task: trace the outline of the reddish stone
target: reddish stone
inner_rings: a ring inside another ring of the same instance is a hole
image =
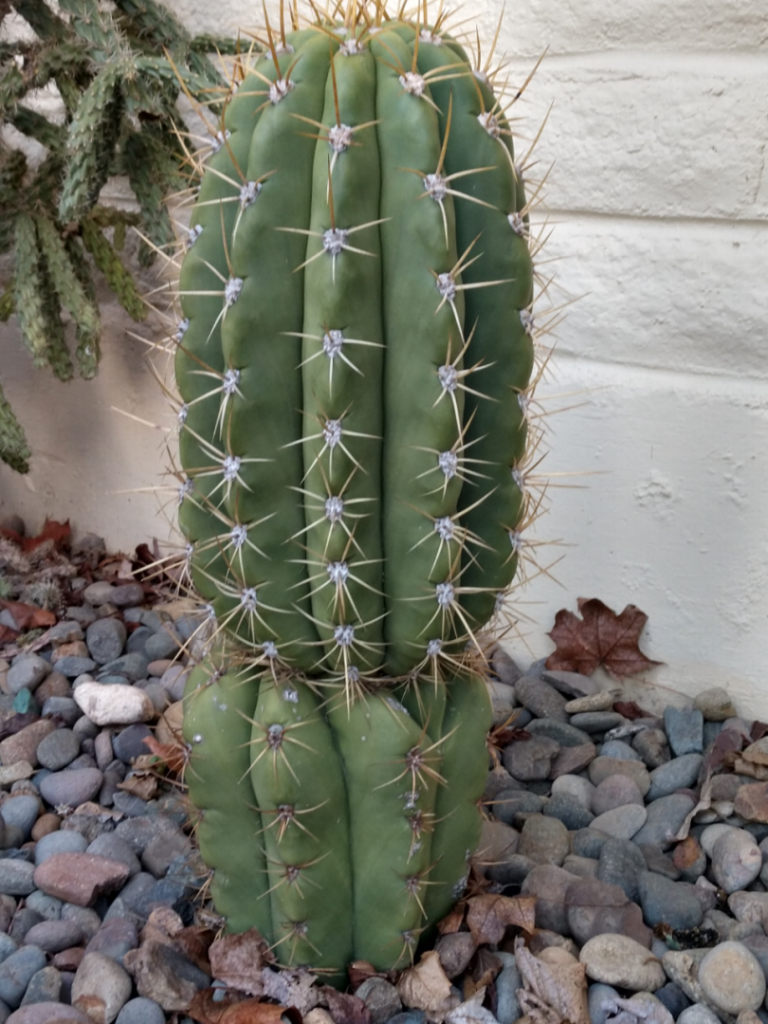
[[[10,765],[22,761],[26,761],[35,768],[38,764],[36,752],[39,744],[44,737],[56,729],[54,722],[47,719],[41,719],[23,728],[17,733],[8,737],[0,742],[0,760],[3,765]]]
[[[768,785],[764,782],[742,785],[737,791],[734,802],[734,812],[747,821],[768,823]]]
[[[54,666],[58,660],[65,657],[90,658],[90,655],[87,646],[83,640],[78,640],[62,644],[53,651],[51,662]]]
[[[72,687],[70,681],[61,673],[53,670],[46,678],[35,690],[36,699],[41,706],[49,698],[53,696],[64,697],[72,697]]]
[[[76,972],[85,954],[85,949],[81,946],[67,948],[57,953],[52,959],[52,965],[62,971]]]
[[[38,818],[32,828],[31,837],[36,843],[46,835],[59,830],[62,820],[59,815],[52,813],[45,813]]]
[[[126,864],[107,857],[94,854],[73,852],[54,854],[37,867],[34,873],[34,884],[47,894],[82,907],[90,907],[99,896],[119,890],[127,882],[131,871]]]

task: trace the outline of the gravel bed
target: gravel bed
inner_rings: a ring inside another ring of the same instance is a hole
[[[309,1024],[412,1024],[445,1019],[451,1024],[510,1024],[524,1015],[533,1024],[610,1024],[718,1024],[768,1024],[768,728],[740,717],[723,690],[708,690],[686,706],[652,716],[590,677],[547,670],[542,662],[523,667],[499,650],[493,657],[494,754],[484,794],[486,817],[472,891],[506,899],[504,906],[533,906],[536,929],[522,946],[520,928],[511,925],[487,942],[465,920],[441,936],[427,961],[443,986],[440,1005],[403,977],[354,976],[357,999],[343,1001],[321,984],[265,965],[259,969],[260,997],[296,1004]],[[103,546],[91,538],[68,578],[68,593],[77,599],[27,648],[0,658],[0,1024],[93,1024],[190,1024],[204,997],[214,1006],[230,998],[207,953],[216,919],[200,893],[208,874],[197,853],[182,787],[157,764],[147,743],[176,744],[188,658],[183,649],[205,615],[187,601],[158,603],[153,587],[106,573]],[[0,627],[20,629],[13,602],[0,602]]]

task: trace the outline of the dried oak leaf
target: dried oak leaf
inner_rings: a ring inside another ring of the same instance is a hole
[[[0,608],[8,610],[13,618],[19,630],[25,631],[55,625],[57,620],[54,612],[33,605],[7,600],[0,600]]]
[[[46,519],[40,533],[34,537],[19,537],[22,550],[26,553],[30,552],[48,540],[53,541],[56,550],[62,550],[69,542],[71,531],[69,520],[62,522]]]
[[[118,783],[117,788],[130,794],[146,801],[153,799],[158,790],[158,781],[156,775],[143,771],[135,771],[129,775],[122,782]]]
[[[652,717],[650,713],[641,707],[635,701],[615,701],[612,706],[613,710],[629,720],[635,720],[641,718]]]
[[[554,628],[548,634],[556,645],[556,651],[547,658],[546,667],[551,670],[571,671],[590,676],[600,664],[613,676],[620,680],[661,663],[647,658],[640,650],[638,644],[640,635],[647,621],[647,615],[634,605],[629,605],[618,615],[600,600],[579,598],[577,602],[581,618],[564,608],[556,612]]]
[[[529,933],[533,933],[535,926],[535,912],[536,896],[522,896],[510,897],[492,894],[484,894],[470,898],[467,902],[466,923],[477,944],[499,944],[509,926],[517,926]]]
[[[446,1024],[496,1024],[496,1019],[492,1013],[482,1005],[485,995],[486,989],[482,986],[468,999],[447,1014],[446,1018]]]
[[[186,766],[187,754],[184,745],[180,743],[161,743],[153,736],[144,737],[143,743],[150,749],[152,755],[162,763],[156,767],[165,767],[174,774],[181,774]]]
[[[371,1012],[362,999],[350,993],[343,993],[330,986],[323,986],[319,990],[325,1001],[335,1024],[372,1024]]]
[[[227,993],[220,1000],[221,990],[209,988],[197,993],[188,1010],[189,1015],[200,1024],[286,1024],[301,1024],[302,1017],[292,1008],[286,1008],[252,998],[244,998],[234,993]]]
[[[533,955],[519,937],[515,942],[514,952],[517,966],[523,981],[523,988],[518,990],[519,1008],[537,1024],[561,1024],[566,1021],[572,1024],[591,1024],[587,1000],[586,968],[582,963],[562,964],[554,969]]]
[[[261,973],[263,967],[274,959],[269,952],[268,945],[256,928],[239,934],[224,935],[212,943],[208,951],[209,960],[214,977],[228,986],[251,995],[261,996],[264,992],[264,985]]]
[[[398,994],[406,1008],[424,1010],[429,1021],[443,1021],[448,1013],[458,1005],[459,1000],[451,991],[451,984],[441,965],[438,952],[433,950],[425,952],[418,964],[403,971],[397,985]]]
[[[438,932],[442,935],[458,932],[463,924],[466,907],[466,903],[463,902],[456,905],[438,924]]]

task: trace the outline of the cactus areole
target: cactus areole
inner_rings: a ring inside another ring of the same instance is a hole
[[[278,35],[242,76],[212,134],[181,271],[175,371],[179,394],[179,521],[188,541],[189,574],[220,628],[208,656],[191,673],[185,699],[185,739],[190,748],[189,790],[200,814],[200,852],[213,871],[212,895],[231,932],[257,927],[282,963],[324,969],[339,982],[349,961],[361,958],[382,969],[404,966],[465,888],[469,858],[478,845],[491,713],[483,670],[484,631],[514,578],[528,502],[523,483],[527,433],[526,410],[533,364],[532,279],[526,204],[507,119],[489,79],[440,25],[385,17],[380,8],[352,2],[345,17]]]

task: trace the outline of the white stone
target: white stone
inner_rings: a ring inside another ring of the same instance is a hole
[[[103,684],[85,681],[75,690],[73,696],[75,701],[88,718],[99,726],[124,725],[150,721],[156,716],[155,708],[149,696],[143,690],[124,684]]]
[[[582,948],[579,959],[586,967],[587,976],[593,980],[633,991],[654,991],[662,986],[666,980],[665,973],[660,961],[644,946],[627,936],[609,933],[593,937]]]
[[[766,980],[758,959],[740,942],[729,941],[720,944],[707,953],[699,965],[698,980],[705,995],[714,1006],[728,1014],[737,1015],[744,1010],[757,1010],[766,995]]]

